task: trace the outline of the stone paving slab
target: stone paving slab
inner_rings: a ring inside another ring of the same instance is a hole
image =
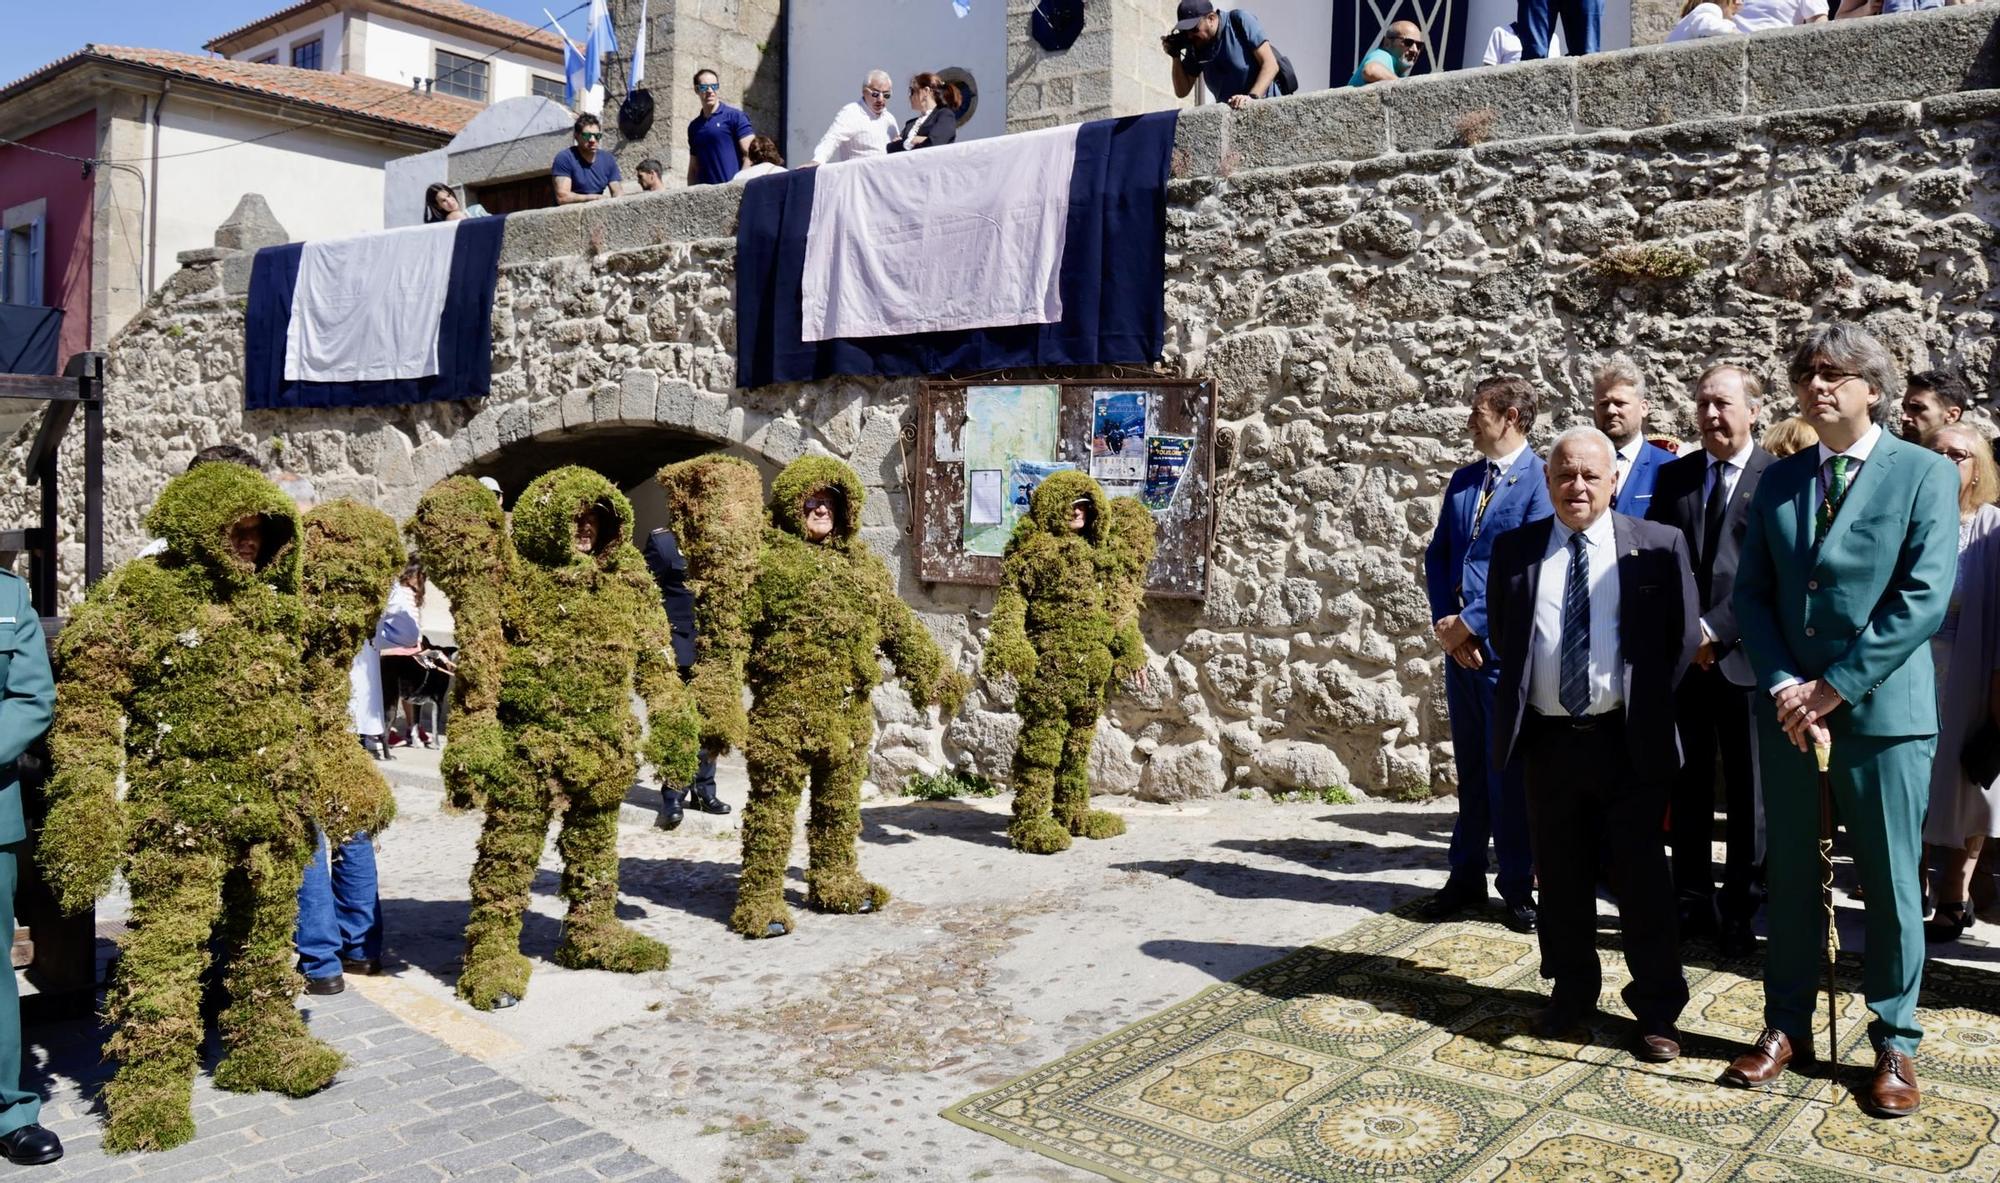
[[[237,1183],[434,1183],[439,1180],[520,1181],[567,1177],[595,1182],[685,1183],[681,1176],[504,1075],[407,1024],[356,989],[341,995],[303,999],[310,1028],[348,1055],[348,1065],[329,1088],[307,1099],[289,1099],[276,1094],[234,1094],[216,1090],[207,1076],[219,1049],[211,1043],[194,1094],[197,1137],[185,1145],[164,1153],[108,1155],[101,1149],[102,1116],[94,1097],[109,1071],[100,1061],[101,1027],[83,1020],[46,1024],[29,1031],[27,1084],[47,1095],[42,1120],[65,1142],[65,1159],[21,1177],[70,1183],[124,1180],[170,1183],[227,1180]]]

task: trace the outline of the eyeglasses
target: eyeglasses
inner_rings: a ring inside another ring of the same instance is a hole
[[[1952,448],[1942,448],[1936,450],[1942,455],[1956,464],[1963,464],[1973,461],[1976,457],[1975,453],[1967,450]]]
[[[884,100],[890,99],[892,91],[887,90],[881,90],[873,88],[864,88],[864,94],[869,97]]]
[[[713,83],[703,84],[697,83],[694,88],[699,93],[714,93],[719,91],[719,83]]]
[[[1404,37],[1393,38],[1394,42],[1408,48],[1422,49],[1424,44],[1421,40]]]
[[[802,509],[808,513],[821,509],[831,512],[834,507],[831,500],[819,497],[807,497],[802,502]]]
[[[1838,387],[1848,381],[1861,377],[1857,373],[1821,366],[1805,370],[1798,376],[1801,384],[1819,383],[1830,388]]]
[[[596,142],[602,139],[602,133],[583,132],[578,134],[578,140],[586,142]]]

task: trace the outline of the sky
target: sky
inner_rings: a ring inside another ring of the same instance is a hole
[[[166,49],[201,54],[203,42],[289,6],[297,0],[62,0],[52,3],[29,0],[0,0],[0,8],[7,10],[7,34],[0,38],[0,86],[19,78],[90,43]],[[544,24],[543,0],[472,0],[481,6],[536,26]],[[547,5],[558,16],[574,5],[574,0],[560,0]],[[576,23],[565,19],[566,28]]]

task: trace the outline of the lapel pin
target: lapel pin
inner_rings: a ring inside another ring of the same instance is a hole
[[[1629,557],[1638,557],[1639,551],[1635,548],[1629,551]]]

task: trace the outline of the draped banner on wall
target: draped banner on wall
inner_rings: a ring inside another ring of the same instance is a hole
[[[1378,46],[1387,26],[1398,20],[1411,20],[1424,30],[1428,44],[1414,75],[1479,65],[1477,58],[1487,29],[1470,39],[1474,57],[1467,61],[1468,34],[1466,27],[1468,0],[1355,0],[1351,3],[1335,5],[1329,71],[1335,86],[1343,85],[1368,51]]]

